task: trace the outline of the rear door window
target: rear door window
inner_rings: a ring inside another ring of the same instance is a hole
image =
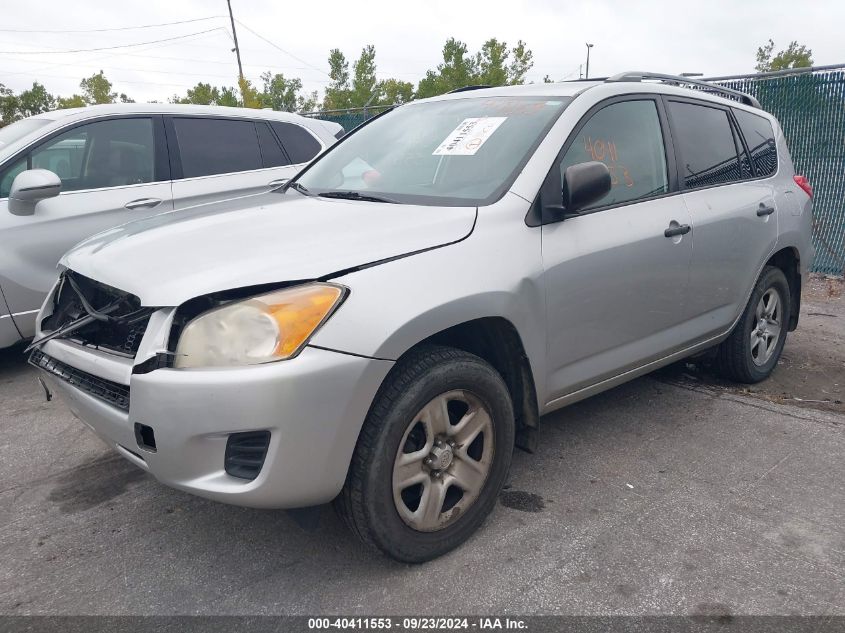
[[[253,170],[263,168],[262,158],[255,126],[252,121],[228,119],[174,117],[173,122],[179,147],[183,177],[188,178]]]
[[[563,158],[560,165],[561,185],[566,168],[582,162],[597,161],[605,163],[610,171],[612,187],[609,194],[595,203],[593,207],[625,203],[660,195],[668,191],[668,179],[663,138],[656,105],[653,100],[631,100],[608,105],[597,112],[581,129]]]
[[[688,189],[718,185],[737,181],[742,179],[739,157],[735,139],[726,110],[719,108],[674,101],[670,101],[668,108],[672,119],[675,145],[680,154],[680,176]]]
[[[292,162],[296,164],[308,162],[318,154],[322,148],[320,144],[313,135],[303,128],[297,125],[276,121],[271,123],[272,126]]]
[[[763,117],[741,110],[735,109],[734,113],[751,155],[751,161],[758,177],[772,176],[777,170],[778,161],[774,129],[769,120]]]

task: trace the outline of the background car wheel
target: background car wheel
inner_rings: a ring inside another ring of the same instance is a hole
[[[418,349],[399,361],[381,387],[361,431],[343,491],[334,503],[340,515],[364,542],[403,562],[416,563],[436,558],[459,545],[475,532],[494,506],[509,469],[514,445],[515,424],[511,400],[503,379],[494,368],[477,356],[453,348],[431,346]]]
[[[790,294],[787,280],[780,268],[766,267],[760,276],[743,314],[729,337],[720,345],[717,356],[719,372],[726,378],[743,383],[755,383],[763,380],[769,376],[779,360],[786,338],[791,313]]]

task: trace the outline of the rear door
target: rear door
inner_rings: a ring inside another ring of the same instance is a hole
[[[565,144],[562,157],[544,185],[543,198],[551,190],[560,198],[563,171],[570,165],[595,160],[604,162],[612,173],[612,192],[574,217],[542,226],[542,257],[544,262],[547,306],[547,340],[548,392],[553,400],[647,363],[683,346],[684,305],[693,236],[689,232],[689,216],[681,196],[677,195],[671,146],[659,97],[629,96],[598,107],[589,113]]]
[[[16,324],[24,337],[33,335],[35,316],[57,275],[56,266],[62,255],[79,241],[108,228],[172,209],[167,153],[161,116],[123,116],[82,123],[56,133],[10,160],[0,171],[0,283]],[[58,196],[39,201],[32,216],[18,216],[8,213],[8,195],[15,176],[23,170],[35,168],[49,169],[62,179],[62,191]]]
[[[173,190],[174,204],[176,209],[267,191],[279,185],[298,171],[285,152],[267,122],[236,118],[224,118],[173,116],[166,119],[174,175]]]
[[[713,103],[667,97],[667,105],[678,162],[679,179],[690,214],[695,243],[690,272],[690,284],[687,305],[690,338],[703,339],[723,332],[742,311],[760,269],[775,248],[778,232],[776,206],[772,178],[755,178],[754,170],[730,109]],[[773,158],[767,154],[758,157],[761,161]]]

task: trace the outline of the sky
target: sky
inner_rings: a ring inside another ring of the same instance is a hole
[[[393,77],[415,83],[442,60],[442,46],[448,37],[458,38],[475,51],[491,36],[513,45],[521,38],[534,53],[534,65],[526,80],[539,82],[547,74],[556,80],[577,78],[586,57],[586,42],[591,42],[590,76],[605,76],[628,70],[647,70],[666,73],[699,72],[709,77],[754,72],[756,49],[772,37],[778,51],[794,39],[812,48],[815,65],[845,63],[845,49],[835,25],[845,23],[845,3],[840,0],[763,0],[684,2],[602,0],[570,2],[547,0],[424,0],[308,1],[232,0],[245,75],[255,83],[266,69],[302,79],[305,89],[323,91],[328,81],[328,50],[339,47],[352,63],[365,45],[374,44],[379,79]],[[18,92],[39,80],[53,94],[66,96],[79,91],[79,80],[103,69],[115,88],[138,101],[165,101],[202,81],[216,85],[236,85],[237,71],[226,0],[93,0],[20,2],[5,0],[0,23],[0,82]],[[126,28],[188,20],[193,22],[146,28]]]

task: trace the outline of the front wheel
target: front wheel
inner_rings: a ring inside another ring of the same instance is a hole
[[[720,345],[717,358],[719,371],[725,378],[742,383],[754,383],[762,381],[770,375],[779,360],[786,338],[791,313],[790,292],[788,282],[784,274],[779,268],[767,266],[761,274],[742,315],[730,336]]]
[[[335,504],[340,515],[364,542],[403,562],[417,563],[435,558],[458,546],[475,532],[494,506],[508,472],[513,451],[515,427],[513,410],[507,387],[498,372],[480,357],[452,348],[434,346],[418,349],[399,361],[380,390],[360,434],[344,488]]]

